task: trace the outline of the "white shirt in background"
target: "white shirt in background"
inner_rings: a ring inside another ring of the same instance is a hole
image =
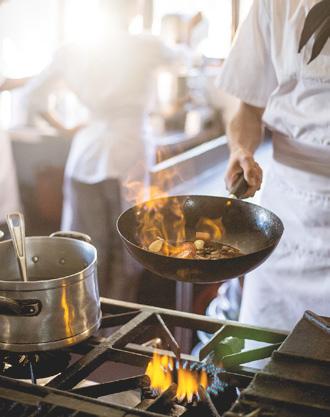
[[[72,45],[64,47],[57,53],[52,63],[34,82],[30,87],[30,107],[36,112],[47,111],[49,95],[59,81],[63,81],[77,96],[83,105],[90,111],[90,123],[83,129],[74,137],[66,168],[66,176],[85,183],[95,183],[110,178],[125,178],[130,171],[135,171],[132,175],[136,179],[136,172],[142,173],[146,166],[146,154],[143,141],[146,114],[149,109],[149,104],[154,88],[154,75],[156,69],[173,61],[174,57],[158,38],[147,35],[134,36],[123,33],[115,38],[109,38],[97,46],[80,48]]]
[[[12,151],[10,139],[6,132],[0,130],[0,223],[4,223],[6,214],[20,209],[20,205],[16,172]],[[0,76],[0,86],[5,80]]]

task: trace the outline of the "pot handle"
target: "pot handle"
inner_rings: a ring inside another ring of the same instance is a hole
[[[16,300],[8,297],[0,296],[0,314],[6,315],[23,316],[35,316],[39,314],[41,310],[41,302],[38,300]]]
[[[71,238],[84,241],[88,243],[91,243],[92,239],[86,234],[78,232],[72,231],[59,231],[51,234],[50,237],[60,237]]]

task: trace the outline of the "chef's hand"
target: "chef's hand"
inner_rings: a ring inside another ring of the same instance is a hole
[[[72,139],[81,129],[85,127],[84,123],[70,128],[67,128],[63,126],[60,130],[61,135],[65,138],[70,139]]]
[[[40,112],[40,116],[52,127],[57,130],[57,131],[61,137],[68,139],[72,139],[78,132],[80,130],[86,126],[85,124],[79,124],[73,127],[69,128],[66,127],[61,120],[61,119],[55,112],[51,111],[46,111],[48,112]]]
[[[245,198],[252,197],[259,190],[261,186],[263,173],[262,170],[258,164],[254,159],[253,154],[245,150],[241,149],[236,150],[231,152],[227,169],[225,176],[226,189],[230,191],[240,175],[243,173],[245,179],[249,187],[246,192],[241,198]]]

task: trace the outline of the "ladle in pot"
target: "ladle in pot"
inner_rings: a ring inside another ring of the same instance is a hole
[[[17,259],[22,280],[26,283],[28,281],[27,270],[26,257],[25,234],[25,224],[23,215],[19,212],[12,212],[6,216],[6,219],[14,247]]]

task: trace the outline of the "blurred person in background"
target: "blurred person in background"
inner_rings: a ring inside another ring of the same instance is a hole
[[[255,0],[249,15],[242,27],[222,71],[219,83],[220,88],[241,100],[239,108],[228,127],[230,157],[226,178],[227,189],[231,189],[238,176],[243,173],[249,187],[245,197],[253,196],[262,184],[262,170],[253,157],[262,140],[264,123],[272,132],[273,146],[273,159],[264,182],[260,204],[276,213],[283,221],[285,228],[283,237],[277,249],[265,263],[245,278],[240,320],[254,325],[287,330],[291,329],[307,309],[326,316],[330,315],[330,114],[330,44],[328,37],[330,27],[329,2],[318,2],[314,0]],[[317,32],[301,44],[303,28]]]
[[[20,200],[19,196],[16,172],[10,139],[7,133],[0,129],[0,227],[3,231],[7,229],[4,225],[6,221],[5,215],[9,213],[20,209]],[[28,79],[27,78],[15,79],[6,78],[0,75],[0,93],[4,91],[10,91],[24,86]],[[0,6],[6,1],[0,1]]]
[[[130,261],[125,260],[115,223],[126,203],[122,197],[122,187],[129,173],[132,181],[146,185],[147,158],[144,143],[146,117],[153,88],[153,76],[158,67],[174,62],[175,58],[171,51],[157,38],[147,34],[133,35],[128,32],[132,20],[140,13],[141,1],[131,0],[101,0],[100,4],[104,20],[104,32],[101,41],[94,45],[77,46],[73,45],[64,46],[57,52],[51,64],[31,83],[28,100],[30,109],[39,114],[62,134],[74,137],[65,170],[64,199],[62,225],[62,230],[76,230],[90,235],[98,251],[98,268],[100,292],[103,296],[128,300],[136,299],[138,284]],[[48,110],[48,97],[55,89],[59,82],[64,82],[67,88],[74,92],[84,106],[89,110],[90,118],[86,125],[67,129],[56,114]]]

